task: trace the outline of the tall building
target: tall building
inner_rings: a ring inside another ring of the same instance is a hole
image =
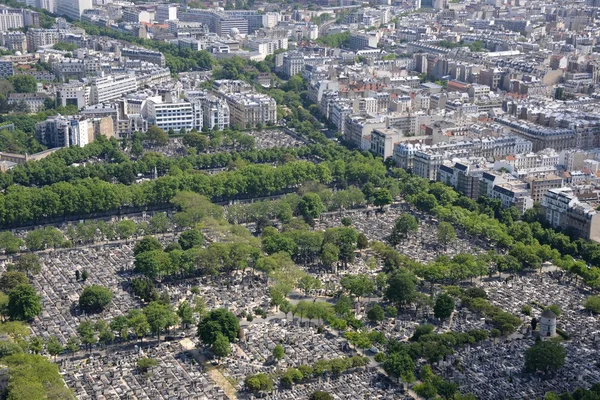
[[[23,54],[27,53],[27,38],[25,33],[21,32],[13,31],[8,32],[0,32],[0,41],[2,45],[6,47],[10,50],[15,52],[18,51]]]
[[[57,0],[57,14],[66,16],[76,20],[80,19],[81,16],[84,10],[93,9],[92,0]]]
[[[234,15],[230,15],[222,11],[211,10],[192,9],[184,13],[179,13],[179,20],[186,22],[200,22],[207,26],[210,32],[216,33],[220,36],[226,35],[234,33],[245,34],[249,34],[249,23],[247,19]]]
[[[135,47],[137,48],[123,48],[121,51],[121,56],[129,58],[133,60],[138,60],[145,61],[150,63],[155,64],[161,67],[166,67],[166,60],[164,56],[161,52]]]
[[[578,237],[599,242],[600,240],[600,214],[593,208],[589,205],[579,201],[570,188],[558,188],[554,189],[550,189],[543,197],[541,202],[543,215],[547,221],[555,228],[559,227],[564,230],[569,230]]]
[[[173,129],[177,132],[183,128],[189,131],[195,127],[195,114],[194,105],[186,101],[180,101],[164,102],[161,100],[152,99],[147,101],[148,125],[154,125],[164,130]]]
[[[94,140],[94,132],[92,124],[86,119],[73,116],[66,117],[58,115],[54,117],[50,117],[44,121],[37,123],[35,128],[36,138],[43,144],[50,148],[59,147],[63,147],[78,146],[82,147]]]
[[[27,32],[27,45],[28,51],[32,53],[41,48],[47,46],[51,46],[59,42],[59,34],[58,30],[54,29],[29,29]]]
[[[231,93],[223,95],[229,106],[230,114],[230,124],[239,124],[242,128],[253,127],[259,124],[275,123],[277,119],[277,106],[274,99],[266,95],[251,93]]]
[[[4,8],[0,8],[0,31],[7,31],[11,29],[19,29],[24,27],[24,23],[23,14],[20,9],[16,9],[3,7]]]
[[[155,21],[160,24],[164,24],[168,20],[174,20],[178,18],[178,6],[171,4],[159,4],[156,9],[155,17]]]
[[[304,68],[305,63],[303,54],[299,52],[287,52],[283,57],[283,63],[282,67],[284,75],[289,78],[297,74],[301,73]]]
[[[125,94],[136,91],[137,87],[136,77],[131,75],[118,75],[94,79],[91,86],[89,104],[92,105],[106,102],[120,97]]]

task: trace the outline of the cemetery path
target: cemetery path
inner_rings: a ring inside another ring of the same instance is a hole
[[[192,351],[194,357],[204,368],[209,377],[213,380],[215,384],[221,388],[229,400],[237,400],[237,391],[232,385],[226,378],[218,368],[210,364],[210,363],[202,353],[196,349]]]

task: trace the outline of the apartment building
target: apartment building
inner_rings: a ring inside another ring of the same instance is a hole
[[[525,180],[529,185],[531,196],[534,202],[541,202],[544,196],[549,190],[563,187],[563,179],[557,175],[552,174],[542,177],[533,177],[525,178]]]
[[[543,196],[541,204],[544,217],[553,227],[570,231],[578,237],[599,242],[600,240],[600,215],[589,204],[581,203],[570,188],[556,188],[550,190]]]
[[[223,95],[229,107],[230,113],[230,123],[239,125],[244,128],[249,126],[253,127],[259,124],[275,123],[277,120],[277,105],[274,99],[266,95],[253,93],[229,93]]]
[[[23,54],[27,53],[27,38],[25,33],[21,32],[13,31],[8,32],[0,32],[0,43],[4,46],[10,50],[14,52],[18,51]]]
[[[0,10],[0,32],[5,32],[11,29],[20,29],[24,27],[23,13],[21,9],[17,9],[2,7]]]
[[[209,31],[215,33],[219,36],[224,36],[232,33],[232,31],[241,34],[249,34],[249,21],[245,18],[233,15],[229,15],[223,11],[211,10],[192,9],[179,15],[179,20],[186,22],[198,22],[202,23],[208,27]]]
[[[41,48],[47,46],[51,46],[59,42],[59,34],[58,30],[54,29],[29,29],[26,34],[27,40],[27,45],[28,51],[32,53]]]
[[[9,60],[0,60],[0,78],[4,78],[5,79],[9,77],[14,75],[14,69],[13,62]]]
[[[521,214],[525,212],[528,209],[533,207],[533,201],[526,183],[521,182],[515,183],[508,183],[495,184],[492,189],[490,198],[500,200],[503,208],[515,207]]]
[[[345,129],[343,133],[344,137],[347,141],[360,148],[362,148],[363,140],[366,136],[370,136],[374,129],[381,129],[386,127],[385,118],[383,117],[375,117],[351,115],[346,117]],[[370,146],[366,150],[370,150]]]
[[[80,19],[80,18],[84,10],[93,9],[92,0],[56,0],[57,10],[57,14],[66,16],[76,20]]]
[[[399,130],[393,129],[374,129],[371,134],[371,146],[370,150],[376,154],[383,157],[385,161],[388,158],[393,156],[394,148],[394,144],[400,140],[403,135]]]
[[[133,60],[139,60],[148,62],[159,66],[164,68],[166,65],[166,60],[164,56],[161,52],[135,47],[137,48],[125,48],[121,49],[121,56],[126,57]]]
[[[79,83],[72,84],[66,84],[62,85],[57,88],[56,98],[56,102],[58,106],[62,106],[75,105],[79,109],[85,107],[89,104],[90,92],[90,88],[83,84]]]
[[[147,101],[147,117],[149,125],[154,125],[164,130],[174,129],[177,132],[183,128],[189,131],[195,127],[195,113],[194,106],[192,103],[185,101],[172,101],[166,102],[156,99],[151,99]]]
[[[212,130],[216,129],[221,131],[230,125],[230,110],[227,102],[213,95],[207,95],[200,99],[201,107],[203,114],[203,124],[207,129]]]
[[[437,176],[439,169],[443,162],[443,155],[429,151],[425,150],[416,150],[413,155],[413,168],[412,170],[414,174],[423,178],[433,181],[437,180]]]
[[[44,104],[45,100],[49,98],[47,94],[41,93],[10,93],[7,98],[8,104],[10,105],[14,105],[22,103],[26,104],[30,112],[37,112],[44,109]]]
[[[287,78],[291,78],[293,76],[302,72],[304,68],[305,62],[303,54],[299,52],[289,52],[283,55],[283,62],[282,69],[284,74]]]
[[[50,117],[44,121],[37,123],[35,129],[36,139],[41,143],[51,148],[77,146],[83,147],[89,143],[94,139],[93,127],[87,119],[78,117],[67,117],[58,115],[54,117]]]
[[[119,98],[125,94],[133,92],[137,90],[137,86],[136,77],[132,75],[114,75],[116,76],[111,76],[99,78],[95,78],[92,82],[90,90],[89,104],[92,105],[102,103]]]

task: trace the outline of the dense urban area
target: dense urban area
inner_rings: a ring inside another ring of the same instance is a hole
[[[0,400],[108,400],[243,399],[300,400],[491,399],[600,400],[600,23],[600,0],[287,0],[163,1],[83,0],[2,0],[0,6]]]

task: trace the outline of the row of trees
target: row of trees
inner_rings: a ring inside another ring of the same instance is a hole
[[[393,169],[393,175],[399,178],[400,189],[406,200],[422,211],[431,213],[441,220],[461,227],[467,234],[483,237],[496,243],[500,247],[508,250],[508,256],[494,259],[494,265],[497,270],[514,270],[539,268],[546,261],[550,261],[566,270],[582,277],[585,283],[593,287],[600,287],[600,268],[593,266],[588,269],[584,262],[574,260],[574,257],[579,256],[589,263],[595,264],[600,261],[600,245],[581,239],[573,241],[567,235],[541,225],[538,209],[529,210],[522,216],[523,220],[519,222],[520,214],[514,209],[503,209],[499,201],[482,198],[477,202],[459,195],[453,189],[438,182],[432,183],[418,177],[409,175],[402,169]]]
[[[303,161],[290,162],[277,167],[262,165],[251,165],[232,171],[212,175],[185,173],[175,176],[168,176],[133,186],[113,184],[96,179],[87,178],[73,182],[61,182],[40,188],[28,188],[12,185],[0,197],[0,222],[6,225],[18,225],[33,221],[39,221],[49,218],[74,215],[80,215],[115,210],[121,207],[141,207],[151,205],[166,204],[180,191],[188,190],[218,199],[228,199],[244,196],[258,197],[270,195],[295,188],[309,180],[327,184],[335,181],[334,176],[348,183],[365,183],[372,179],[384,183],[385,168],[373,168],[374,159],[367,157],[357,157],[354,161],[346,163],[340,160],[332,163],[325,162],[316,165],[312,163]]]
[[[46,227],[32,230],[27,233],[24,240],[19,238],[9,231],[0,232],[0,250],[4,250],[5,254],[14,254],[25,248],[30,251],[36,251],[54,248],[68,248],[74,245],[91,243],[102,241],[121,239],[129,239],[134,236],[141,236],[167,232],[173,224],[170,218],[164,213],[156,213],[148,222],[144,221],[137,222],[127,219],[107,222],[100,220],[92,220],[68,225],[64,233],[54,227]]]

